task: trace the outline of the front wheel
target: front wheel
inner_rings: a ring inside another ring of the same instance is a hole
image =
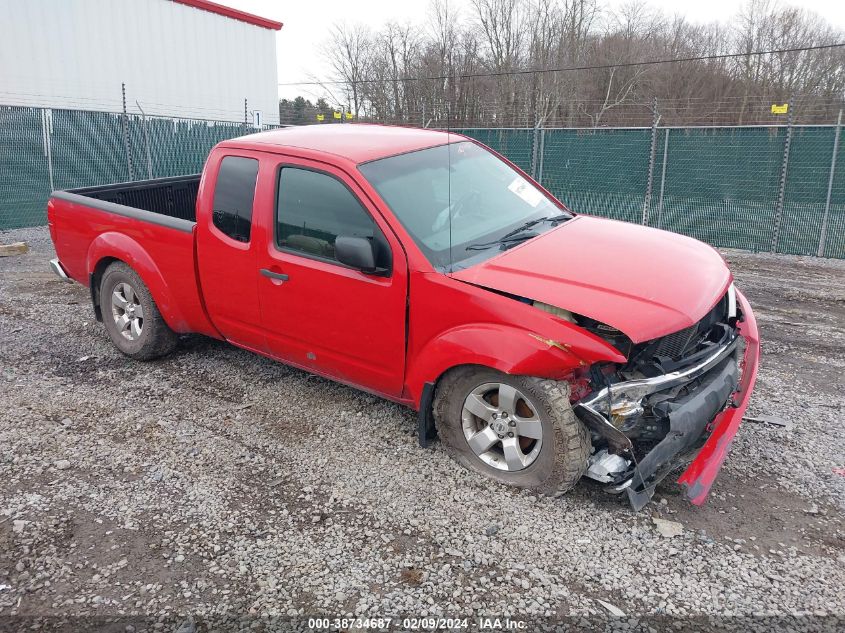
[[[449,453],[462,465],[508,485],[530,489],[548,496],[560,496],[572,488],[585,472],[590,451],[590,438],[586,427],[577,419],[569,403],[569,393],[566,383],[529,377],[508,375],[488,368],[467,367],[454,370],[444,376],[437,386],[434,403],[434,414],[440,436]]]
[[[148,289],[139,276],[133,269],[123,262],[114,262],[108,266],[103,275],[100,288],[100,304],[103,321],[108,334],[113,343],[122,353],[136,360],[150,360],[167,354],[175,348],[178,338],[165,322]]]

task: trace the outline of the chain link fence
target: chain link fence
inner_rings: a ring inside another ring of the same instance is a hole
[[[845,150],[840,142],[841,125],[538,129],[455,129],[489,145],[530,173],[574,211],[648,225],[688,235],[716,246],[756,251],[845,258]]]
[[[787,125],[761,126],[597,128],[452,128],[496,149],[534,177],[575,211],[653,226],[689,235],[718,247],[845,258],[845,150],[839,140],[842,125]],[[97,112],[0,106],[0,230],[45,224],[45,204],[51,190],[201,172],[207,154],[217,142],[255,131],[243,123],[155,117]]]
[[[0,230],[46,224],[46,202],[51,191],[112,183],[197,173],[201,171],[208,153],[217,142],[254,132],[254,128],[243,123],[181,118],[146,117],[139,115],[89,111],[0,106]]]

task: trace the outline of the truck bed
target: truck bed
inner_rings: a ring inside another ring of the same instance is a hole
[[[125,261],[139,274],[150,291],[168,325],[176,332],[195,332],[219,337],[207,317],[196,273],[195,252],[196,204],[200,174],[53,192],[48,203],[48,222],[58,257],[58,264],[68,277],[90,287],[93,283],[92,297],[97,300],[99,277],[110,262],[117,260]]]
[[[136,209],[140,209],[169,217],[191,221],[196,221],[196,201],[201,174],[173,177],[74,189],[67,192]]]

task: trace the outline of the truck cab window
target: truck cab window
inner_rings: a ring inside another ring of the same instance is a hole
[[[280,170],[276,222],[276,241],[280,248],[294,251],[321,258],[335,260],[335,239],[339,236],[353,236],[366,238],[374,242],[377,266],[390,269],[390,250],[386,240],[368,213],[348,188],[337,179],[324,173],[293,167],[285,167]]]
[[[233,156],[227,156],[222,160],[216,183],[213,206],[213,224],[222,232],[231,238],[240,242],[249,242],[250,238],[254,196],[258,171],[258,163],[257,159]]]

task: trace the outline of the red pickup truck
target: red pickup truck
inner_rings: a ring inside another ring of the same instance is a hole
[[[222,142],[213,149],[201,175],[54,192],[48,204],[49,227],[58,257],[51,263],[55,273],[89,287],[95,314],[120,352],[142,361],[171,352],[180,333],[201,333],[412,407],[419,412],[419,441],[424,447],[437,434],[458,462],[500,482],[558,496],[585,475],[628,497],[636,510],[648,502],[658,481],[695,453],[679,480],[695,504],[704,500],[727,453],[748,402],[756,376],[759,347],[755,317],[718,252],[690,238],[650,228],[575,214],[512,163],[470,138],[439,131],[357,124],[287,128]]]

